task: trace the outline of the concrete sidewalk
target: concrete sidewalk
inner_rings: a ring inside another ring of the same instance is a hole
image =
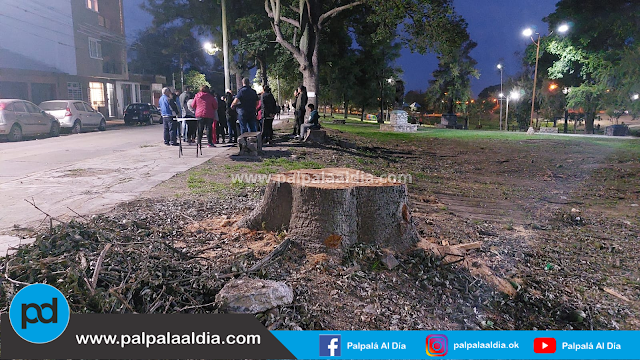
[[[178,159],[178,148],[166,146],[162,143],[162,126],[141,126],[103,132],[97,132],[32,141],[0,144],[0,166],[3,170],[0,179],[0,197],[5,205],[0,211],[0,234],[10,235],[14,228],[31,228],[49,224],[44,214],[26,201],[34,202],[43,211],[60,220],[66,221],[77,216],[74,211],[85,216],[108,211],[119,203],[132,200],[178,173],[183,172],[216,156],[227,156],[236,150],[227,146],[219,146],[215,148],[203,148],[203,156],[196,157],[196,146],[184,146],[184,156]],[[4,237],[0,239],[0,256],[4,255],[8,247],[19,244],[20,239]]]

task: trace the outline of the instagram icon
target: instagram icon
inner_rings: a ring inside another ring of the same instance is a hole
[[[428,356],[433,357],[441,357],[447,355],[448,351],[448,339],[445,335],[437,334],[429,335],[426,339],[426,352]]]

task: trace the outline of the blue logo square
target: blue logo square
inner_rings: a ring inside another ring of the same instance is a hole
[[[325,357],[341,357],[341,335],[319,335],[319,355]]]

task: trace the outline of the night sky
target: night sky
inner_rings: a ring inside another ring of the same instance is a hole
[[[454,0],[456,10],[469,22],[469,31],[473,40],[478,43],[478,47],[472,52],[472,56],[478,61],[477,67],[481,73],[480,80],[472,79],[472,90],[476,95],[484,88],[491,85],[499,84],[500,78],[496,65],[500,59],[504,59],[505,69],[505,78],[518,72],[521,67],[515,53],[524,49],[530,40],[523,37],[521,33],[524,28],[536,25],[543,35],[548,31],[546,25],[541,19],[555,10],[555,5],[558,0]],[[434,55],[426,55],[412,54],[407,50],[403,50],[401,57],[396,64],[404,69],[404,77],[406,90],[426,90],[432,72],[437,66],[437,60]],[[131,41],[137,32],[149,26],[151,22],[151,16],[140,9],[139,5],[144,0],[124,0],[125,24],[128,40]]]

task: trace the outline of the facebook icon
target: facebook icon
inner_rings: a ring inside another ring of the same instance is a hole
[[[341,335],[319,335],[319,346],[320,350],[318,355],[328,357],[337,357],[341,356]]]

